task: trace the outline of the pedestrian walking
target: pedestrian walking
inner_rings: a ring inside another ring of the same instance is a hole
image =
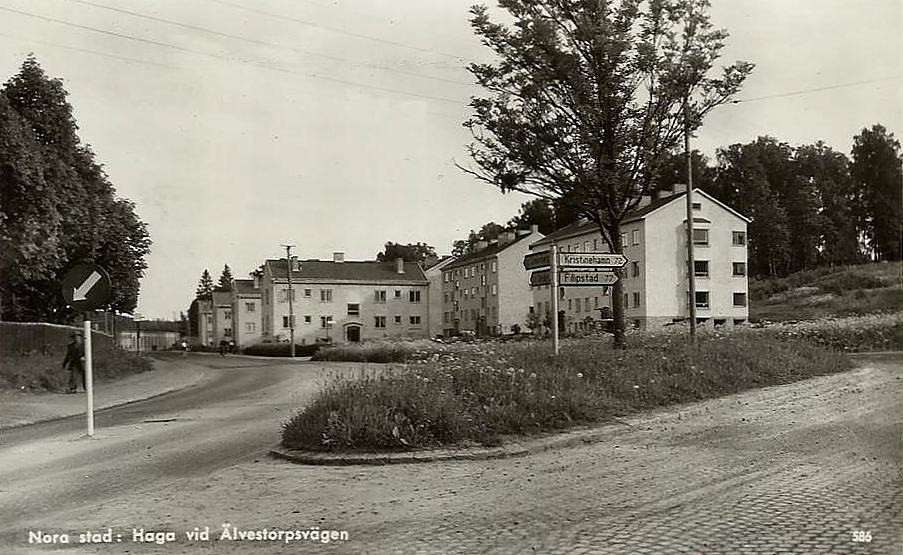
[[[76,393],[80,377],[83,389],[86,389],[84,361],[85,353],[84,345],[81,333],[72,333],[70,336],[70,341],[67,347],[67,351],[62,366],[64,370],[68,366],[70,372],[68,388],[68,393]]]
[[[180,346],[182,351],[182,357],[184,358],[188,356],[189,347],[187,341],[183,339],[181,342]]]

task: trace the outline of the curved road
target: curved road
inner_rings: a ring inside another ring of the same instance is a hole
[[[264,457],[267,448],[278,441],[279,424],[308,399],[321,377],[321,364],[290,365],[230,360],[215,381],[202,387],[110,411],[99,420],[100,441],[71,441],[80,421],[30,426],[5,435],[0,460],[0,547],[4,553],[454,553],[702,553],[899,554],[903,549],[903,355],[863,356],[858,370],[637,416],[607,428],[603,441],[517,459],[362,467],[305,467]],[[69,533],[73,543],[84,530],[113,532],[112,544],[28,544],[28,530],[50,533]],[[349,534],[347,540],[312,541],[314,530]],[[272,534],[259,541],[222,534],[227,529]],[[211,531],[209,539],[186,537],[194,528]],[[339,371],[351,371],[360,365],[329,365]],[[161,536],[135,536],[139,532],[161,532]],[[299,538],[286,543],[286,530]]]

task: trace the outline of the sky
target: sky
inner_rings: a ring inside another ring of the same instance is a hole
[[[465,65],[492,59],[469,27],[469,0],[0,0],[0,80],[10,79],[32,52],[49,76],[63,79],[83,142],[91,146],[120,197],[132,200],[153,241],[137,310],[145,318],[174,318],[189,307],[204,268],[216,280],[227,263],[235,278],[245,278],[268,258],[285,257],[284,243],[300,258],[332,259],[333,252],[344,251],[346,260],[372,260],[387,241],[432,244],[440,255],[449,253],[453,242],[490,221],[505,224],[530,197],[517,193],[504,194],[460,171],[454,163],[466,164],[470,133],[462,127],[470,96],[480,94]],[[855,134],[878,122],[902,139],[903,3],[894,0],[712,0],[712,21],[730,33],[722,59],[725,64],[742,59],[757,65],[734,104],[720,106],[709,115],[691,145],[713,158],[718,148],[768,135],[795,146],[820,141],[849,155]]]

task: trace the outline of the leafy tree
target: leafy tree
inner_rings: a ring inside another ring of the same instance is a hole
[[[200,279],[196,292],[196,298],[202,299],[211,297],[214,288],[213,281],[208,269],[205,268]]]
[[[505,227],[494,222],[488,222],[482,226],[478,231],[470,230],[467,240],[458,240],[453,242],[452,252],[452,256],[460,256],[469,252],[474,248],[479,241],[487,241],[497,240],[499,235],[507,229]]]
[[[387,242],[383,251],[377,254],[377,260],[382,262],[391,261],[401,258],[409,262],[416,262],[425,265],[429,259],[437,257],[434,247],[421,242],[405,244],[391,242]]]
[[[127,312],[134,310],[151,243],[145,226],[137,216],[132,203],[116,197],[114,189],[89,147],[81,144],[71,106],[61,80],[48,78],[34,58],[28,57],[19,72],[0,89],[0,188],[4,202],[0,208],[0,278],[3,294],[2,317],[9,320],[43,320],[65,322],[76,314],[61,297],[59,280],[69,268],[80,262],[93,262],[105,267],[113,282],[113,296],[107,308]]]
[[[565,199],[556,199],[552,201],[542,198],[536,198],[522,204],[518,215],[511,219],[507,224],[509,228],[520,229],[527,229],[536,224],[540,233],[547,235],[578,220],[579,209],[575,208],[573,203],[569,202]]]
[[[900,142],[880,124],[875,124],[870,129],[864,128],[861,133],[854,137],[851,171],[861,202],[860,221],[869,246],[877,260],[901,260],[901,233],[903,233],[903,201],[901,187],[903,172],[901,168]]]
[[[664,155],[659,167],[659,172],[656,182],[655,189],[661,191],[673,191],[676,184],[687,184],[687,170],[685,153],[674,154],[670,153]],[[715,178],[715,169],[711,166],[707,157],[697,150],[692,150],[691,158],[694,188],[699,188],[711,192]]]
[[[460,167],[467,173],[505,191],[516,190],[551,200],[569,198],[579,206],[580,214],[595,222],[613,252],[621,252],[620,225],[627,213],[654,187],[660,161],[666,153],[679,149],[684,130],[696,131],[707,113],[736,94],[753,66],[743,61],[724,68],[720,78],[710,75],[728,34],[710,25],[707,0],[584,0],[572,3],[553,0],[500,0],[514,22],[511,27],[491,22],[486,6],[473,6],[471,24],[477,35],[498,56],[498,63],[472,64],[469,69],[490,95],[470,101],[475,115],[464,123],[475,139],[468,149],[476,167]],[[623,346],[624,330],[623,284],[619,280],[614,286],[615,344]]]
[[[224,291],[231,291],[233,278],[231,271],[227,263],[225,264],[218,282],[217,290]]]

